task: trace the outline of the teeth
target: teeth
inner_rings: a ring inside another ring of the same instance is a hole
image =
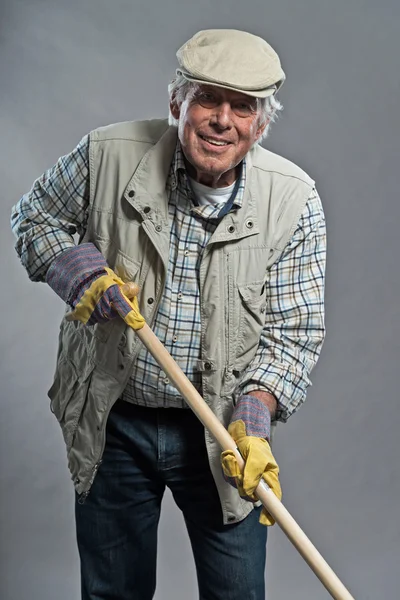
[[[223,141],[220,141],[212,140],[203,136],[200,136],[206,141],[214,145],[221,146],[228,145],[228,143]]]

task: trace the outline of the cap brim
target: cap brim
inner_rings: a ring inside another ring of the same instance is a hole
[[[266,88],[257,90],[252,89],[252,90],[231,86],[225,83],[202,79],[197,78],[193,76],[189,73],[180,69],[177,69],[176,73],[182,76],[189,81],[195,82],[200,84],[213,86],[231,90],[239,92],[247,95],[252,97],[265,98],[270,96],[276,93],[282,85],[284,81],[284,79]]]

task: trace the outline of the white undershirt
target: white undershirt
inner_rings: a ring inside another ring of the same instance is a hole
[[[235,186],[236,181],[231,185],[226,187],[214,188],[205,185],[200,183],[189,177],[190,183],[194,194],[196,199],[200,206],[210,204],[215,206],[221,204],[223,204],[227,202],[231,196]]]

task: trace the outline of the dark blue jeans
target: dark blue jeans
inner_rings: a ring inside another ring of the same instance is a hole
[[[112,410],[108,421],[106,446],[102,462],[89,495],[83,505],[76,503],[77,539],[81,562],[82,600],[152,600],[155,591],[156,579],[157,532],[163,494],[166,486],[170,488],[176,503],[183,513],[191,543],[196,566],[200,600],[265,600],[264,576],[266,552],[267,528],[258,524],[259,509],[253,510],[247,518],[237,524],[223,525],[221,507],[216,487],[209,468],[204,439],[204,429],[191,410],[143,408],[119,401]]]

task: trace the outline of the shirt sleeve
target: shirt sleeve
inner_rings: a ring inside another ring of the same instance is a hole
[[[78,145],[71,153],[60,158],[55,165],[35,181],[30,191],[22,197],[12,210],[11,227],[17,239],[15,248],[31,280],[36,281],[44,281],[48,269],[53,260],[65,250],[75,245],[73,235],[77,233],[81,236],[85,231],[89,201],[89,136],[85,136]]]
[[[306,398],[306,389],[311,384],[309,376],[318,359],[325,335],[324,308],[324,288],[326,253],[326,229],[323,208],[317,191],[314,189],[307,202],[296,229],[292,237],[279,260],[271,267],[266,285],[267,300],[266,319],[256,355],[246,370],[239,389],[242,394],[249,394],[256,389],[274,394],[278,405],[274,419],[285,422],[296,411]]]

